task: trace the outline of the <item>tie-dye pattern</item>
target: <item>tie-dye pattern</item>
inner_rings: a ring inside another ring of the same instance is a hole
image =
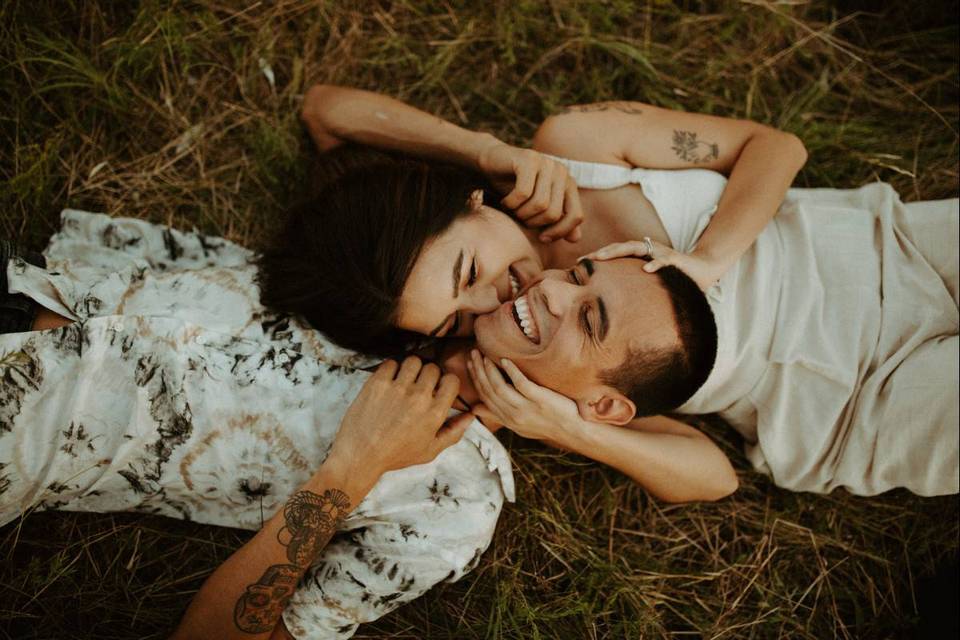
[[[76,322],[58,330],[0,335],[0,524],[35,509],[146,512],[224,526],[257,529],[325,459],[343,414],[369,374],[361,369],[375,363],[337,347],[291,318],[275,315],[260,307],[251,252],[223,239],[176,231],[140,221],[66,210],[62,228],[46,248],[47,270],[12,260],[7,269],[11,291],[21,292]],[[296,638],[348,638],[360,623],[373,620],[444,580],[456,580],[473,568],[490,541],[504,499],[513,500],[513,479],[508,454],[492,435],[475,422],[461,442],[442,453],[433,463],[388,473],[352,514],[304,579],[283,618]]]

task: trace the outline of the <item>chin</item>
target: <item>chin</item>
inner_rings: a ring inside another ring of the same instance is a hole
[[[493,330],[495,324],[489,314],[485,314],[476,318],[474,325],[474,335],[477,348],[484,354],[493,359],[498,359],[502,357],[510,357],[501,354],[497,348],[497,340]]]

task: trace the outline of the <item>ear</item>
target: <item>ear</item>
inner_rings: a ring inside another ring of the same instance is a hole
[[[619,426],[627,425],[636,415],[636,408],[634,403],[627,397],[612,389],[605,389],[592,399],[578,400],[577,402],[580,414],[585,420]]]

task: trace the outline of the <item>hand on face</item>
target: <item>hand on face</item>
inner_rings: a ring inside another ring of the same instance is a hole
[[[457,396],[460,381],[452,374],[441,375],[440,368],[433,364],[423,365],[418,357],[407,357],[400,366],[393,360],[386,360],[367,381],[344,416],[330,455],[349,464],[351,468],[361,468],[378,477],[384,472],[431,461],[444,449],[458,441],[473,418],[472,414],[466,413],[447,421],[447,415]]]
[[[562,238],[573,243],[581,239],[581,231],[579,227],[584,218],[576,183],[563,164],[534,150],[515,147],[498,141],[482,151],[477,161],[480,168],[494,184],[508,192],[502,201],[504,206],[515,211],[518,218],[531,228],[542,228],[539,238],[543,243]]]
[[[523,437],[542,440],[562,441],[564,431],[574,429],[582,420],[576,403],[567,397],[533,383],[510,360],[502,359],[501,364],[511,383],[506,382],[497,365],[474,349],[467,363],[468,371],[483,404],[473,408],[479,418],[490,418],[506,426]]]
[[[630,241],[610,244],[579,259],[585,258],[602,261],[625,257],[651,258],[643,267],[647,273],[653,273],[665,266],[675,266],[694,280],[702,291],[709,289],[724,274],[725,267],[693,253],[689,254],[677,251],[672,248],[646,238],[641,241]]]

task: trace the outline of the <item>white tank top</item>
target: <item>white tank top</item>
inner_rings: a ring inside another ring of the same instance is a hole
[[[780,269],[777,247],[780,241],[775,230],[769,225],[752,248],[706,294],[715,316],[718,330],[718,352],[714,367],[706,382],[677,412],[693,414],[720,412],[747,438],[756,440],[756,417],[753,405],[744,400],[766,370],[768,352],[773,330],[770,314],[776,307]],[[700,236],[710,221],[727,181],[725,177],[717,172],[700,169],[676,170],[652,170],[556,158],[565,164],[581,189],[611,189],[637,183],[656,211],[675,250],[689,253],[694,249]]]

